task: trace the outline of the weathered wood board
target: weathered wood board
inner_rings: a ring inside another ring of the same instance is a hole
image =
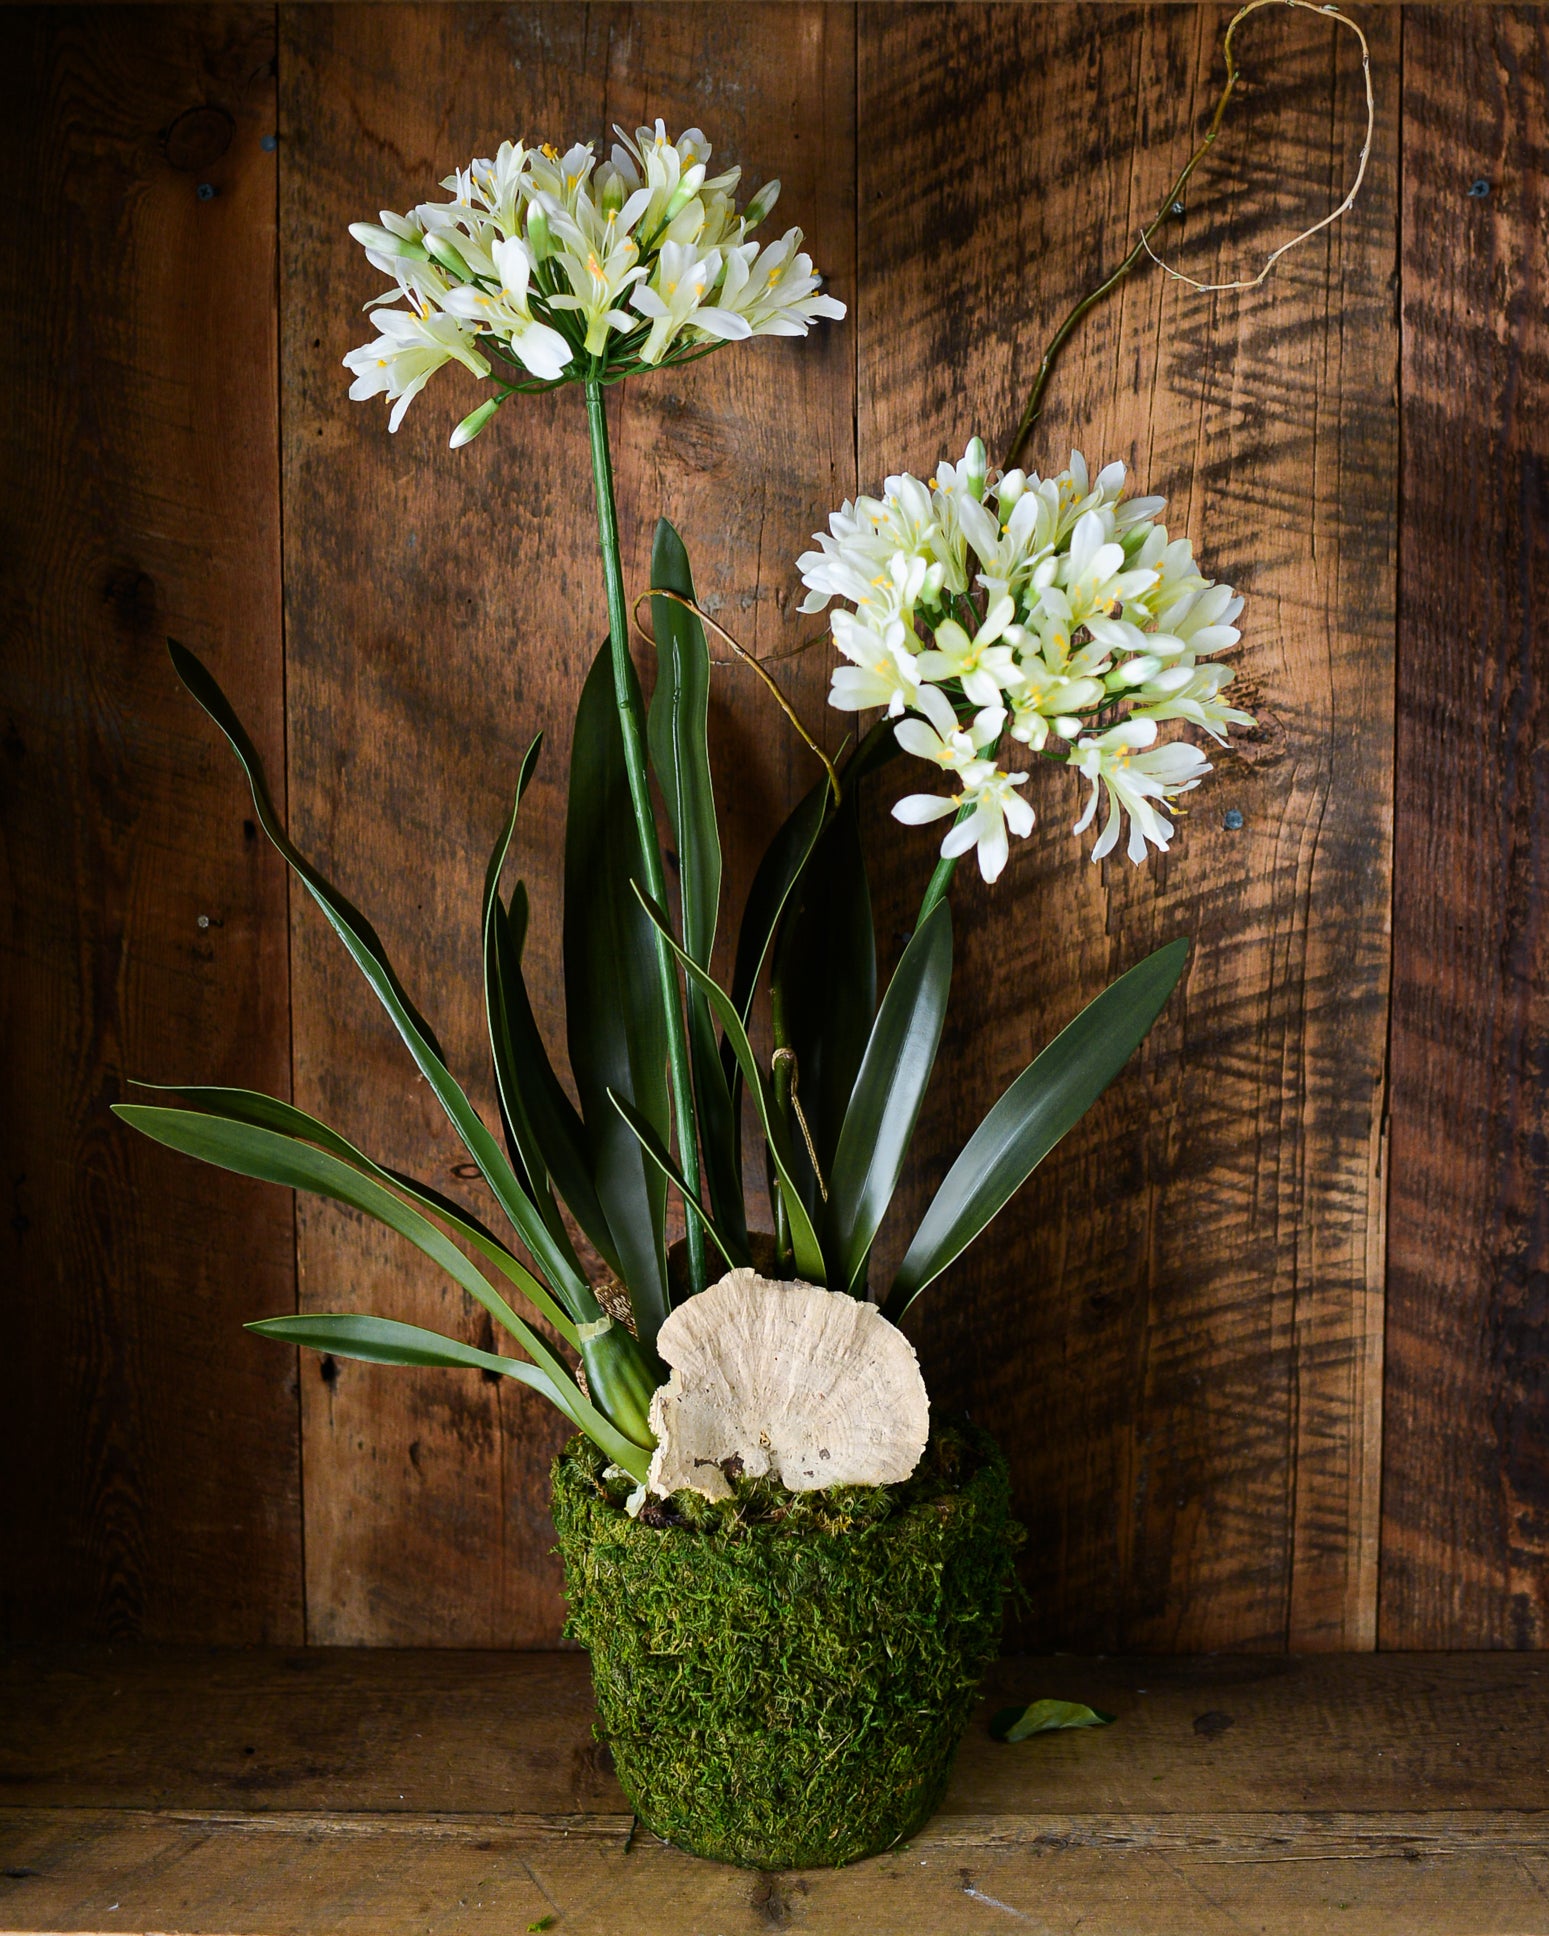
[[[1262,726],[1221,768],[1167,857],[1139,871],[1118,855],[1095,867],[1067,829],[1079,810],[1075,787],[1034,786],[1042,826],[993,890],[960,881],[957,1004],[942,1057],[955,1075],[921,1133],[913,1166],[922,1186],[938,1176],[1003,1086],[1108,980],[1176,933],[1195,940],[1185,980],[1136,1062],[922,1309],[917,1332],[937,1404],[967,1406],[1010,1447],[1029,1531],[1030,1633],[1038,1645],[1177,1648],[1370,1646],[1374,1628],[1382,1342],[1382,1168],[1388,960],[1396,447],[1395,212],[1399,21],[1370,13],[1377,119],[1369,181],[1353,215],[1290,256],[1260,291],[1210,297],[1140,272],[1074,336],[1027,454],[1034,469],[1059,470],[1074,443],[1097,465],[1121,457],[1141,490],[1169,496],[1169,529],[1188,533],[1205,568],[1247,595],[1237,659]],[[976,429],[998,450],[1010,436],[1043,345],[1069,307],[1115,265],[1180,170],[1222,81],[1219,39],[1229,9],[868,8],[861,37],[859,395],[862,480],[956,456]],[[1252,21],[1238,52],[1254,84],[1163,237],[1167,258],[1203,282],[1237,278],[1340,198],[1366,126],[1358,47],[1331,26],[1276,8]],[[922,885],[920,860],[899,861],[892,892],[901,928]],[[964,166],[963,128],[977,129],[973,166]]]
[[[476,1204],[450,1134],[338,945],[253,831],[238,772],[165,666],[166,632],[205,652],[253,730],[304,844],[370,912],[487,1112],[475,918],[482,865],[523,748],[548,735],[521,836],[542,1024],[559,1045],[560,826],[572,700],[603,626],[577,397],[531,400],[465,452],[444,449],[464,393],[447,378],[388,437],[381,405],[350,406],[341,364],[375,285],[345,225],[425,196],[452,164],[515,129],[601,134],[615,121],[697,122],[753,182],[771,173],[852,318],[804,343],[760,343],[613,398],[628,580],[643,589],[656,512],[682,525],[709,605],[751,650],[785,656],[817,627],[795,618],[794,555],[844,495],[1008,429],[1052,323],[1121,253],[1185,155],[1219,84],[1223,8],[453,5],[9,9],[1,26],[13,208],[3,294],[16,352],[0,510],[5,555],[0,1001],[8,1064],[0,1309],[0,1635],[551,1644],[562,1613],[545,1498],[558,1421],[516,1387],[292,1360],[237,1328],[303,1298],[308,1308],[365,1305],[476,1336],[459,1299],[369,1227],[139,1146],[106,1116],[129,1076],[219,1079],[289,1093],[303,1103]],[[968,1406],[1010,1445],[1030,1527],[1028,1639],[1078,1648],[1541,1646],[1546,1616],[1541,870],[1545,23],[1531,8],[1370,9],[1376,132],[1361,202],[1251,294],[1201,296],[1147,269],[1073,338],[1029,460],[1122,456],[1247,601],[1240,661],[1265,726],[1222,766],[1164,863],[1092,867],[1066,829],[1078,799],[1044,790],[1039,833],[996,890],[958,888],[959,1003],[909,1188],[915,1203],[996,1092],[1101,983],[1173,932],[1197,938],[1181,993],[1130,1071],[969,1261],[921,1307],[916,1330],[940,1407]],[[1363,102],[1353,40],[1301,11],[1267,8],[1243,33],[1246,85],[1161,252],[1202,281],[1234,278],[1339,198],[1359,148]],[[728,907],[736,908],[759,840],[813,771],[747,673],[718,670],[711,727],[727,789]],[[925,839],[887,830],[878,899],[895,946],[924,878]],[[832,747],[822,648],[780,659],[781,682]]]
[[[274,21],[264,9],[9,9],[0,20],[0,148],[13,200],[0,249],[0,296],[11,353],[0,504],[4,580],[0,688],[0,1028],[8,1077],[0,1131],[6,1209],[0,1238],[0,1632],[267,1642],[302,1637],[295,1367],[240,1333],[243,1317],[295,1308],[294,1228],[288,1199],[153,1148],[108,1114],[133,1079],[289,1088],[286,881],[258,835],[239,768],[174,676],[164,646],[170,632],[209,659],[283,782],[275,272]]]
[[[1548,1145],[1545,1141],[1549,965],[1545,804],[1549,783],[1549,484],[1549,246],[1549,21],[1537,10],[1414,10],[1406,14],[1403,317],[1404,450],[1394,957],[1392,1185],[1381,1644],[1543,1646],[1549,1641],[1549,1408],[1546,1403]]]
[[[941,1813],[905,1847],[846,1871],[762,1876],[694,1860],[639,1830],[592,1736],[586,1664],[576,1656],[321,1652],[227,1654],[24,1653],[1,1665],[0,1923],[9,1931],[153,1929],[198,1935],[358,1930],[376,1936],[523,1929],[700,1936],[790,1927],[894,1936],[1013,1928],[1142,1936],[1231,1930],[1520,1936],[1549,1929],[1549,1784],[1540,1747],[1549,1719],[1549,1670],[1511,1656],[1196,1660],[1006,1660],[994,1671]],[[987,1737],[985,1712],[1035,1692],[1097,1701],[1119,1716],[1114,1727],[1000,1747]]]

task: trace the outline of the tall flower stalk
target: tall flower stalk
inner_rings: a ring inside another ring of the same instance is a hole
[[[453,360],[498,384],[494,395],[461,421],[450,440],[459,447],[483,432],[510,395],[580,382],[584,387],[615,699],[644,890],[655,905],[666,906],[666,884],[649,783],[643,710],[632,667],[604,391],[615,382],[761,334],[804,335],[817,318],[842,318],[845,306],[820,292],[798,228],[763,248],[748,238],[775,206],[780,183],[771,181],[739,212],[734,201],[740,169],[709,176],[710,145],[697,128],[670,141],[661,121],[620,140],[600,164],[589,143],[559,151],[509,142],[443,181],[454,199],[351,226],[373,265],[393,278],[380,337],[347,356],[356,399],[384,393],[393,403],[392,430],[431,373]],[[659,933],[655,942],[679,1164],[695,1194],[701,1180],[688,1041],[671,952]],[[695,1291],[706,1284],[704,1232],[691,1215],[686,1230],[688,1275]]]

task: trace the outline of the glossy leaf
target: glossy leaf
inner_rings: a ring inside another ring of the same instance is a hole
[[[841,1129],[829,1184],[827,1216],[835,1284],[854,1292],[863,1279],[871,1247],[895,1191],[935,1061],[951,986],[952,934],[949,906],[943,901],[922,923],[907,945],[880,1006]]]
[[[366,1314],[308,1314],[255,1321],[244,1327],[262,1336],[342,1358],[395,1366],[476,1369],[511,1377],[546,1396],[612,1460],[643,1484],[649,1468],[649,1452],[621,1435],[559,1368],[557,1374],[546,1367],[482,1350],[422,1328]]]
[[[542,1340],[441,1230],[417,1209],[347,1161],[276,1130],[201,1111],[119,1103],[113,1113],[157,1142],[234,1172],[329,1198],[370,1215],[408,1240],[440,1266],[538,1360],[553,1356]]]
[[[400,985],[373,926],[299,852],[281,826],[268,791],[261,760],[217,682],[194,654],[170,639],[169,651],[181,681],[228,738],[248,778],[257,816],[268,837],[307,887],[377,995],[505,1213],[572,1316],[586,1322],[600,1313],[590,1287],[554,1243],[537,1209],[521,1185],[507,1157],[448,1070],[436,1040]]]
[[[278,1098],[243,1089],[211,1085],[134,1085],[177,1097],[203,1113],[274,1132],[317,1147],[408,1198],[457,1231],[536,1305],[572,1347],[577,1343],[575,1325],[538,1278],[470,1212],[429,1185],[375,1163],[338,1132],[311,1115]]]
[[[771,973],[771,1011],[776,1047],[789,1047],[795,1054],[798,1094],[824,1175],[831,1173],[841,1128],[873,1024],[876,1007],[876,961],[872,909],[860,837],[858,785],[850,783],[838,811],[830,817],[801,876],[782,921]],[[802,1140],[793,1142],[798,1180],[809,1212],[816,1214],[820,1193]]]
[[[594,1165],[596,1193],[616,1248],[642,1343],[650,1348],[669,1307],[665,1260],[666,1182],[608,1099],[610,1090],[625,1096],[666,1142],[669,1119],[666,1036],[655,942],[633,889],[639,849],[624,763],[609,649],[602,645],[582,690],[573,743],[566,839],[564,943],[566,1005],[570,1058]]]
[[[611,1098],[616,1108],[639,1140],[642,1148],[670,1184],[678,1190],[688,1208],[697,1218],[725,1260],[729,1269],[751,1267],[752,1259],[746,1243],[720,1231],[711,1215],[707,1213],[688,1189],[686,1181],[668,1149],[656,1132],[625,1099],[613,1094]]]
[[[825,1282],[823,1258],[817,1235],[792,1176],[789,1144],[772,1106],[766,1082],[733,1001],[703,969],[689,959],[673,937],[664,911],[654,905],[642,891],[638,890],[641,903],[693,983],[704,991],[713,1013],[725,1033],[756,1106],[779,1181],[789,1221],[797,1271],[806,1280],[820,1285]]]
[[[651,608],[659,671],[648,718],[648,737],[652,763],[665,800],[678,854],[683,947],[702,968],[709,970],[718,919],[722,858],[707,738],[710,661],[702,625],[694,614],[671,599],[653,598]],[[732,1100],[707,1001],[690,985],[686,1000],[687,1027],[701,1154],[711,1205],[718,1224],[745,1243],[746,1229],[740,1170],[732,1128]],[[693,600],[694,587],[686,553],[676,530],[663,519],[655,528],[650,583]]]
[[[523,763],[513,804],[494,848],[486,874],[483,908],[484,962],[486,1012],[503,1118],[530,1180],[530,1190],[553,1237],[574,1261],[574,1253],[549,1187],[557,1192],[613,1274],[623,1275],[614,1242],[592,1180],[592,1165],[584,1125],[556,1076],[534,1014],[521,966],[528,908],[524,885],[517,883],[508,913],[499,896],[499,882],[540,741],[536,739]]]
[[[1037,1734],[1054,1731],[1111,1725],[1116,1717],[1080,1703],[1045,1699],[1019,1707],[1010,1707],[999,1710],[990,1721],[989,1732],[995,1741],[1015,1743]]]
[[[1160,1013],[1182,971],[1190,944],[1181,937],[1145,958],[1088,1005],[1007,1089],[974,1133],[941,1184],[901,1264],[884,1310],[896,1322],[911,1303],[983,1230],[1047,1154],[1119,1074]]]

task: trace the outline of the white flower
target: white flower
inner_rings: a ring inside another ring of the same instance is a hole
[[[745,318],[753,335],[807,336],[813,321],[823,317],[839,320],[847,314],[845,304],[827,295],[817,293],[821,279],[813,272],[811,257],[799,251],[803,236],[800,228],[792,228],[778,241],[762,248],[750,243],[727,249],[725,277],[719,295],[721,306]]]
[[[879,631],[850,613],[835,613],[833,629],[836,644],[852,664],[836,668],[832,676],[830,702],[836,709],[858,711],[881,705],[895,718],[907,708],[918,706],[923,695],[917,659],[910,648],[911,636],[902,622],[895,619]]]
[[[722,258],[718,249],[701,256],[693,246],[668,240],[663,243],[650,283],[637,283],[630,297],[631,305],[651,320],[651,330],[639,354],[643,363],[656,364],[684,328],[691,324],[698,333],[724,341],[745,339],[752,333],[746,319],[725,308],[704,304],[705,294],[721,274]]]
[[[1008,595],[994,602],[972,638],[957,621],[948,618],[934,628],[934,647],[921,653],[919,663],[922,674],[933,681],[959,680],[964,696],[979,707],[999,706],[1002,692],[1019,682],[1015,654],[1009,645],[999,644],[1014,619],[1014,602]]]
[[[1127,856],[1137,865],[1146,858],[1147,842],[1164,851],[1172,838],[1173,826],[1152,803],[1166,802],[1197,785],[1211,766],[1200,749],[1182,741],[1154,746],[1157,730],[1155,720],[1134,717],[1108,730],[1098,738],[1079,741],[1069,762],[1091,782],[1092,792],[1074,831],[1079,834],[1094,822],[1101,789],[1107,792],[1109,815],[1091,854],[1094,862],[1103,859],[1118,844],[1123,812],[1131,816]]]
[[[583,191],[576,197],[574,214],[546,195],[535,199],[550,224],[556,247],[548,261],[569,282],[570,290],[547,297],[550,309],[576,311],[585,322],[584,348],[588,355],[599,356],[605,347],[610,329],[626,333],[637,326],[637,318],[619,305],[631,286],[645,276],[648,270],[638,261],[639,250],[616,213],[598,214]]]
[[[400,310],[385,310],[377,314],[382,333],[375,341],[351,352],[342,360],[356,374],[348,395],[358,401],[384,392],[394,404],[389,420],[389,431],[397,431],[409,404],[431,376],[449,360],[458,360],[479,377],[488,377],[491,367],[474,345],[473,333],[454,317],[432,314],[423,316]]]
[[[940,849],[943,857],[955,858],[976,847],[981,876],[989,883],[1000,877],[1008,855],[1007,829],[1024,838],[1034,826],[1033,808],[1014,790],[1027,782],[1027,773],[1007,774],[983,753],[998,741],[1007,715],[1000,707],[984,708],[966,728],[959,725],[948,701],[936,688],[924,687],[917,702],[927,718],[903,720],[894,730],[899,744],[910,753],[929,760],[957,777],[962,791],[956,796],[920,794],[903,797],[893,808],[893,816],[905,824],[920,825],[951,815],[962,815],[947,833]]]
[[[1111,516],[1102,507],[1086,511],[1072,528],[1068,551],[1060,556],[1052,582],[1040,591],[1040,607],[1047,615],[1063,617],[1072,628],[1085,624],[1091,616],[1115,616],[1126,600],[1146,592],[1155,582],[1156,574],[1148,568],[1127,569],[1123,548],[1112,536]]]
[[[846,501],[798,562],[809,612],[843,601],[830,620],[835,641],[850,664],[835,671],[830,701],[849,711],[884,706],[890,716],[915,713],[894,729],[902,747],[959,777],[957,796],[911,795],[895,811],[907,823],[961,815],[941,851],[954,855],[976,845],[987,879],[1004,865],[1006,832],[1030,829],[1033,814],[1015,792],[1027,776],[1002,771],[990,751],[1003,732],[1086,775],[1093,790],[1079,827],[1089,827],[1104,793],[1111,809],[1095,848],[1098,859],[1114,849],[1128,815],[1132,859],[1170,842],[1169,803],[1198,784],[1210,764],[1188,743],[1157,744],[1159,723],[1181,720],[1225,744],[1229,727],[1252,724],[1251,715],[1223,699],[1231,672],[1200,660],[1237,642],[1241,597],[1201,577],[1188,544],[1155,522],[1162,498],[1122,498],[1126,470],[1111,463],[1092,480],[1079,451],[1059,477],[990,470],[982,441],[972,439],[959,463],[941,462],[927,483],[906,473],[887,477],[882,495]],[[961,725],[944,687],[980,711],[971,727]]]
[[[1236,675],[1231,668],[1217,664],[1162,666],[1130,694],[1141,715],[1159,722],[1181,718],[1211,735],[1219,744],[1227,745],[1229,726],[1253,726],[1254,715],[1224,702],[1219,696]]]
[[[490,292],[470,284],[448,290],[443,302],[448,314],[479,324],[507,344],[526,369],[541,380],[556,381],[571,362],[571,346],[558,331],[532,317],[529,301],[531,262],[525,242],[513,238],[494,242],[492,254],[500,282],[498,290]]]

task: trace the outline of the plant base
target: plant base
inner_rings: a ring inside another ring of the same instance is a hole
[[[584,1439],[573,1440],[553,1467],[553,1507],[571,1610],[566,1632],[589,1649],[601,1723],[623,1788],[643,1824],[665,1840],[701,1856],[761,1869],[840,1865],[889,1848],[918,1828],[938,1806],[985,1667],[995,1655],[1020,1527],[1012,1520],[1006,1463],[988,1438],[945,1429],[934,1436],[915,1474],[902,1486],[792,1494],[766,1481],[736,1480],[734,1500],[714,1506],[691,1492],[648,1502],[637,1519],[622,1510],[630,1482],[604,1479],[604,1458]]]

